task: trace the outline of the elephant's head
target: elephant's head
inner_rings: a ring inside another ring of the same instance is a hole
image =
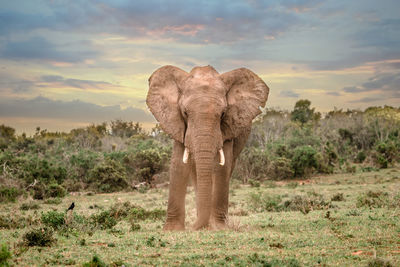
[[[210,200],[212,184],[211,176],[216,160],[223,166],[224,157],[222,148],[224,141],[233,139],[248,130],[251,126],[252,120],[261,112],[259,107],[264,107],[268,96],[269,88],[258,76],[248,69],[241,68],[220,75],[212,66],[192,68],[190,74],[174,66],[164,66],[155,71],[149,79],[149,90],[147,98],[147,104],[165,132],[169,134],[171,137],[186,146],[182,161],[186,162],[188,157],[193,157],[196,166],[197,182],[197,193],[199,213],[199,220],[208,220],[210,212]]]

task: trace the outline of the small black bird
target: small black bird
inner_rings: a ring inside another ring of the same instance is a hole
[[[72,202],[72,203],[67,210],[67,213],[69,210],[73,210],[75,206],[74,202]]]

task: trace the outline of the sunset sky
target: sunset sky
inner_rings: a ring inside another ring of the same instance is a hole
[[[48,1],[9,1],[1,0],[0,5],[0,123],[14,127],[19,132],[32,133],[37,125],[52,131],[60,130],[67,131],[73,128],[115,119],[138,121],[148,128],[155,121],[144,103],[148,87],[147,79],[153,71],[164,65],[174,65],[188,71],[199,65],[212,65],[221,73],[240,67],[247,67],[259,75],[270,87],[269,107],[292,109],[295,102],[300,99],[309,99],[317,110],[324,112],[337,108],[352,109],[380,105],[400,106],[400,0],[356,0],[352,1],[338,0],[318,1],[314,0],[262,1],[253,0],[201,1],[197,0],[167,1],[156,0],[136,1],[121,0],[107,1],[96,0]]]

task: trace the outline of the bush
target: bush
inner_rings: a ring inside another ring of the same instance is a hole
[[[43,228],[39,228],[30,230],[23,235],[23,242],[28,246],[42,246],[40,247],[51,246],[54,242],[55,244],[56,240],[53,236],[53,232],[51,228],[45,227],[41,227]]]
[[[90,220],[91,224],[103,230],[106,229],[110,229],[114,227],[117,223],[116,219],[115,218],[111,216],[110,211],[103,211],[98,214],[94,214],[90,216]]]
[[[6,244],[1,244],[0,255],[0,266],[9,266],[8,261],[10,258],[11,260],[12,255],[8,248]]]
[[[46,192],[46,197],[49,198],[49,197],[56,198],[63,198],[67,193],[65,189],[61,185],[55,184],[51,184],[47,187]]]
[[[366,193],[364,193],[358,196],[357,199],[356,206],[359,207],[380,208],[387,206],[388,206],[389,202],[389,195],[387,192],[375,191],[369,191]]]
[[[288,159],[283,157],[279,157],[274,160],[272,160],[270,165],[268,169],[268,176],[275,180],[280,180],[293,178],[294,176],[294,170],[293,172],[291,165],[291,161]]]
[[[84,267],[105,267],[108,265],[106,264],[96,255],[94,255],[91,261],[87,262],[82,265]]]
[[[375,258],[375,259],[369,261],[367,267],[393,267],[393,266],[390,262],[379,258]]]
[[[344,197],[343,193],[339,193],[335,194],[333,197],[332,195],[331,201],[344,201]]]
[[[317,168],[319,166],[318,165],[316,157],[317,152],[316,151],[313,147],[309,146],[299,146],[301,147],[296,147],[293,152],[293,156],[291,162],[292,167],[294,171],[294,175],[297,177],[302,177],[307,175],[311,173],[313,168]]]
[[[153,220],[163,220],[166,215],[166,211],[161,209],[156,209],[148,211],[141,207],[135,207],[130,210],[130,212],[129,216],[130,220],[144,220],[148,219]]]
[[[140,151],[135,152],[137,153],[127,155],[124,159],[125,163],[130,165],[136,171],[134,171],[136,179],[141,182],[152,183],[153,179],[153,176],[161,171],[168,156],[162,149],[156,147],[154,148],[147,149]]]
[[[277,195],[270,195],[265,193],[263,194],[259,192],[257,193],[251,193],[248,200],[250,208],[254,211],[260,212],[269,211],[280,211],[281,209],[280,202],[281,204],[281,196]]]
[[[17,188],[13,187],[1,186],[0,189],[0,202],[15,202],[18,196],[22,195],[22,191]]]
[[[373,158],[374,158],[375,163],[381,168],[387,168],[388,166],[393,164],[398,158],[399,151],[394,142],[389,141],[387,142],[381,142],[376,145],[375,148],[376,153],[375,153]]]
[[[31,201],[32,202],[23,203],[21,204],[20,209],[21,210],[35,210],[40,209],[40,205],[38,203]]]
[[[331,204],[330,202],[326,202],[321,195],[315,194],[310,195],[312,196],[303,196],[297,195],[288,200],[285,201],[283,205],[285,210],[292,211],[299,211],[305,214],[309,213],[310,211],[315,210],[327,209],[333,206]]]
[[[234,176],[241,177],[243,182],[246,183],[250,179],[259,180],[266,177],[267,172],[268,168],[268,164],[269,160],[266,152],[258,148],[251,147],[249,148],[245,148],[240,155],[236,165]]]
[[[42,213],[41,218],[42,223],[46,225],[47,226],[52,227],[55,229],[59,229],[64,225],[65,225],[64,213],[55,211],[48,211],[50,212]]]
[[[126,179],[126,170],[120,162],[111,159],[107,159],[98,165],[92,170],[91,170],[89,175],[90,179],[90,182],[96,191],[105,192],[109,193],[112,192],[120,191],[128,187],[128,183]]]

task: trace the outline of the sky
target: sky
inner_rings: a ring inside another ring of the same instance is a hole
[[[400,0],[388,0],[279,0],[273,1],[239,0],[202,1],[198,0],[167,1],[157,0],[136,1],[122,0],[76,0],[72,1],[42,0],[11,1],[0,0],[0,123],[16,128],[18,132],[33,133],[37,125],[50,131],[68,131],[73,128],[118,119],[139,122],[147,129],[156,122],[145,103],[148,86],[148,78],[158,68],[165,65],[174,65],[188,72],[195,66],[211,65],[220,73],[243,67],[249,68],[261,77],[271,89],[267,107],[292,110],[295,102],[301,99],[309,99],[317,111],[326,112],[335,108],[363,109],[369,106],[400,106]]]

